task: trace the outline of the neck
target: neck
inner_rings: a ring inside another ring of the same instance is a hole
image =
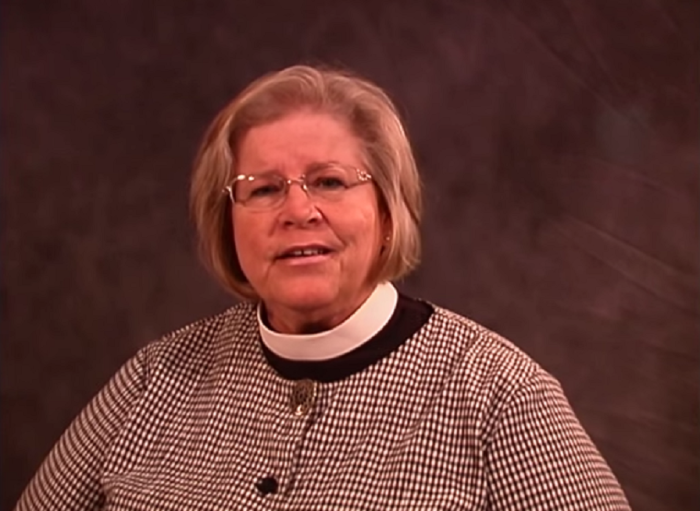
[[[345,321],[356,312],[372,293],[373,289],[369,289],[361,294],[356,301],[349,306],[341,310],[301,310],[283,307],[271,307],[265,303],[262,309],[262,319],[267,326],[276,332],[297,335],[305,335],[318,333],[333,329]]]
[[[271,329],[265,318],[263,303],[258,304],[257,316],[261,338],[265,347],[278,356],[291,360],[319,361],[335,358],[351,351],[374,337],[388,322],[394,313],[398,300],[398,292],[391,283],[382,283],[375,288],[370,295],[352,314],[339,324],[325,322],[321,323],[305,322],[307,326],[323,327],[323,331],[314,333],[286,333]],[[325,328],[328,324],[336,325],[330,328]]]
[[[365,289],[351,302],[341,308],[336,307],[319,309],[300,309],[282,306],[277,304],[263,303],[262,312],[262,318],[265,324],[274,331],[285,334],[300,335],[316,334],[330,330],[341,324],[356,312],[373,292],[376,286],[370,286]]]
[[[324,318],[312,319],[305,315],[294,319],[294,314],[284,315],[275,315],[265,312],[264,315],[264,320],[268,327],[277,332],[291,334],[314,334],[329,330],[349,317],[351,313],[339,320],[332,318]]]

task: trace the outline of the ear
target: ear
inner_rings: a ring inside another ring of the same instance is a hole
[[[378,211],[379,229],[381,252],[383,252],[392,236],[393,236],[393,223],[388,206],[383,198],[379,189],[375,188]]]
[[[390,244],[393,234],[393,226],[390,218],[387,213],[383,213],[380,220],[380,254],[385,253]]]
[[[393,223],[388,213],[389,212],[382,212],[380,218],[382,238],[386,241],[390,240],[393,234]]]

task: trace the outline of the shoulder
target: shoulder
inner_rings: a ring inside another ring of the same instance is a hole
[[[168,333],[146,345],[139,354],[149,373],[168,368],[189,367],[193,369],[199,366],[203,367],[227,351],[235,350],[238,345],[250,344],[249,340],[257,334],[257,325],[255,304],[248,302],[241,302],[217,314],[197,320]]]
[[[427,325],[426,336],[444,349],[454,353],[458,357],[461,364],[469,368],[472,374],[487,375],[499,375],[514,382],[528,380],[533,374],[544,370],[525,351],[508,339],[479,323],[462,315],[432,304],[434,311]]]
[[[543,385],[559,390],[559,382],[521,348],[501,335],[471,319],[439,306],[433,305],[434,312],[423,330],[423,338],[420,342],[432,346],[433,357],[442,359],[450,368],[449,386],[456,398],[478,403],[488,409],[487,415],[494,419],[522,393],[530,387]]]

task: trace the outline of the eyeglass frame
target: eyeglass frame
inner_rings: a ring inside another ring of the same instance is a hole
[[[310,192],[306,182],[306,178],[307,174],[301,174],[297,179],[286,178],[277,173],[269,173],[272,175],[279,178],[284,187],[283,193],[279,202],[267,207],[258,208],[252,207],[259,210],[273,209],[283,204],[286,199],[293,184],[298,184],[308,197],[314,199],[318,197],[314,192]],[[373,176],[367,171],[358,167],[348,165],[336,164],[337,166],[346,169],[355,171],[358,181],[347,186],[343,191],[349,190],[353,188],[373,181]],[[239,204],[245,207],[250,207],[244,202],[235,200],[233,188],[237,182],[266,175],[266,174],[252,175],[238,174],[233,179],[231,183],[223,188],[222,192],[228,195],[232,204]]]

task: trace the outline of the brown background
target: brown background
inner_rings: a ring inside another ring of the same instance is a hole
[[[425,180],[428,206],[424,230],[425,258],[421,269],[402,285],[403,289],[472,317],[512,339],[561,380],[579,416],[617,474],[636,510],[691,510],[700,506],[698,391],[698,266],[700,261],[698,191],[700,2],[677,0],[320,1],[237,1],[134,0],[51,2],[19,0],[2,3],[2,326],[2,509],[9,509],[45,454],[75,414],[136,348],[177,326],[220,310],[231,302],[202,271],[195,260],[186,202],[190,162],[205,126],[219,108],[246,83],[261,73],[300,61],[345,64],[374,79],[393,95],[404,113]]]

